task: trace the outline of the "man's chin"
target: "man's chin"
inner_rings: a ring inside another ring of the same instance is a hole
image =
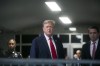
[[[50,33],[51,34],[46,34],[49,36],[53,35]]]
[[[92,39],[92,41],[96,41],[96,39]]]

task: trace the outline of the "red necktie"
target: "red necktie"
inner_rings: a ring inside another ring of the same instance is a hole
[[[96,47],[95,46],[95,41],[93,44],[92,56],[93,60],[95,56]]]
[[[50,45],[52,57],[54,59],[58,58],[57,57],[56,51],[54,45],[52,41],[52,38],[50,38]]]

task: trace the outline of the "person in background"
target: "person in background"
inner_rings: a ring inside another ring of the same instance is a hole
[[[81,59],[81,50],[77,50],[75,54],[74,55],[74,59],[79,60]]]
[[[73,60],[81,60],[81,50],[77,50],[75,54],[74,55]],[[72,66],[81,66],[81,64],[77,63],[76,64],[72,64]]]
[[[38,37],[33,40],[32,42],[32,46],[30,52],[30,58],[43,59],[65,59],[65,56],[63,47],[62,43],[57,37],[53,36],[54,27],[55,25],[55,21],[51,20],[45,20],[43,23],[43,28],[42,26],[43,30],[43,34],[42,34]]]
[[[8,49],[9,50],[5,51],[5,58],[22,58],[22,54],[19,52],[15,51],[16,46],[16,42],[15,39],[10,39],[8,42]]]
[[[82,53],[81,58],[85,60],[100,60],[100,45],[99,32],[99,28],[96,26],[92,26],[88,28],[88,32],[90,39],[90,41],[83,45],[82,48]],[[100,65],[94,64],[91,66],[100,66]],[[85,66],[90,66],[86,64],[87,65],[82,65]]]

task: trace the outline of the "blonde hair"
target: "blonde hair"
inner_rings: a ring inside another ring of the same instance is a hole
[[[48,23],[52,23],[50,24],[55,25],[55,21],[53,20],[45,20],[43,23],[43,25]]]

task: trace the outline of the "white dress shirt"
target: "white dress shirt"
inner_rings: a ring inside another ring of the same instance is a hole
[[[51,54],[50,42],[50,39],[44,32],[45,39],[46,37],[47,43]],[[57,54],[56,46],[54,40],[52,36],[51,36],[54,47],[55,47],[56,53]],[[52,54],[51,55],[52,57]]]

